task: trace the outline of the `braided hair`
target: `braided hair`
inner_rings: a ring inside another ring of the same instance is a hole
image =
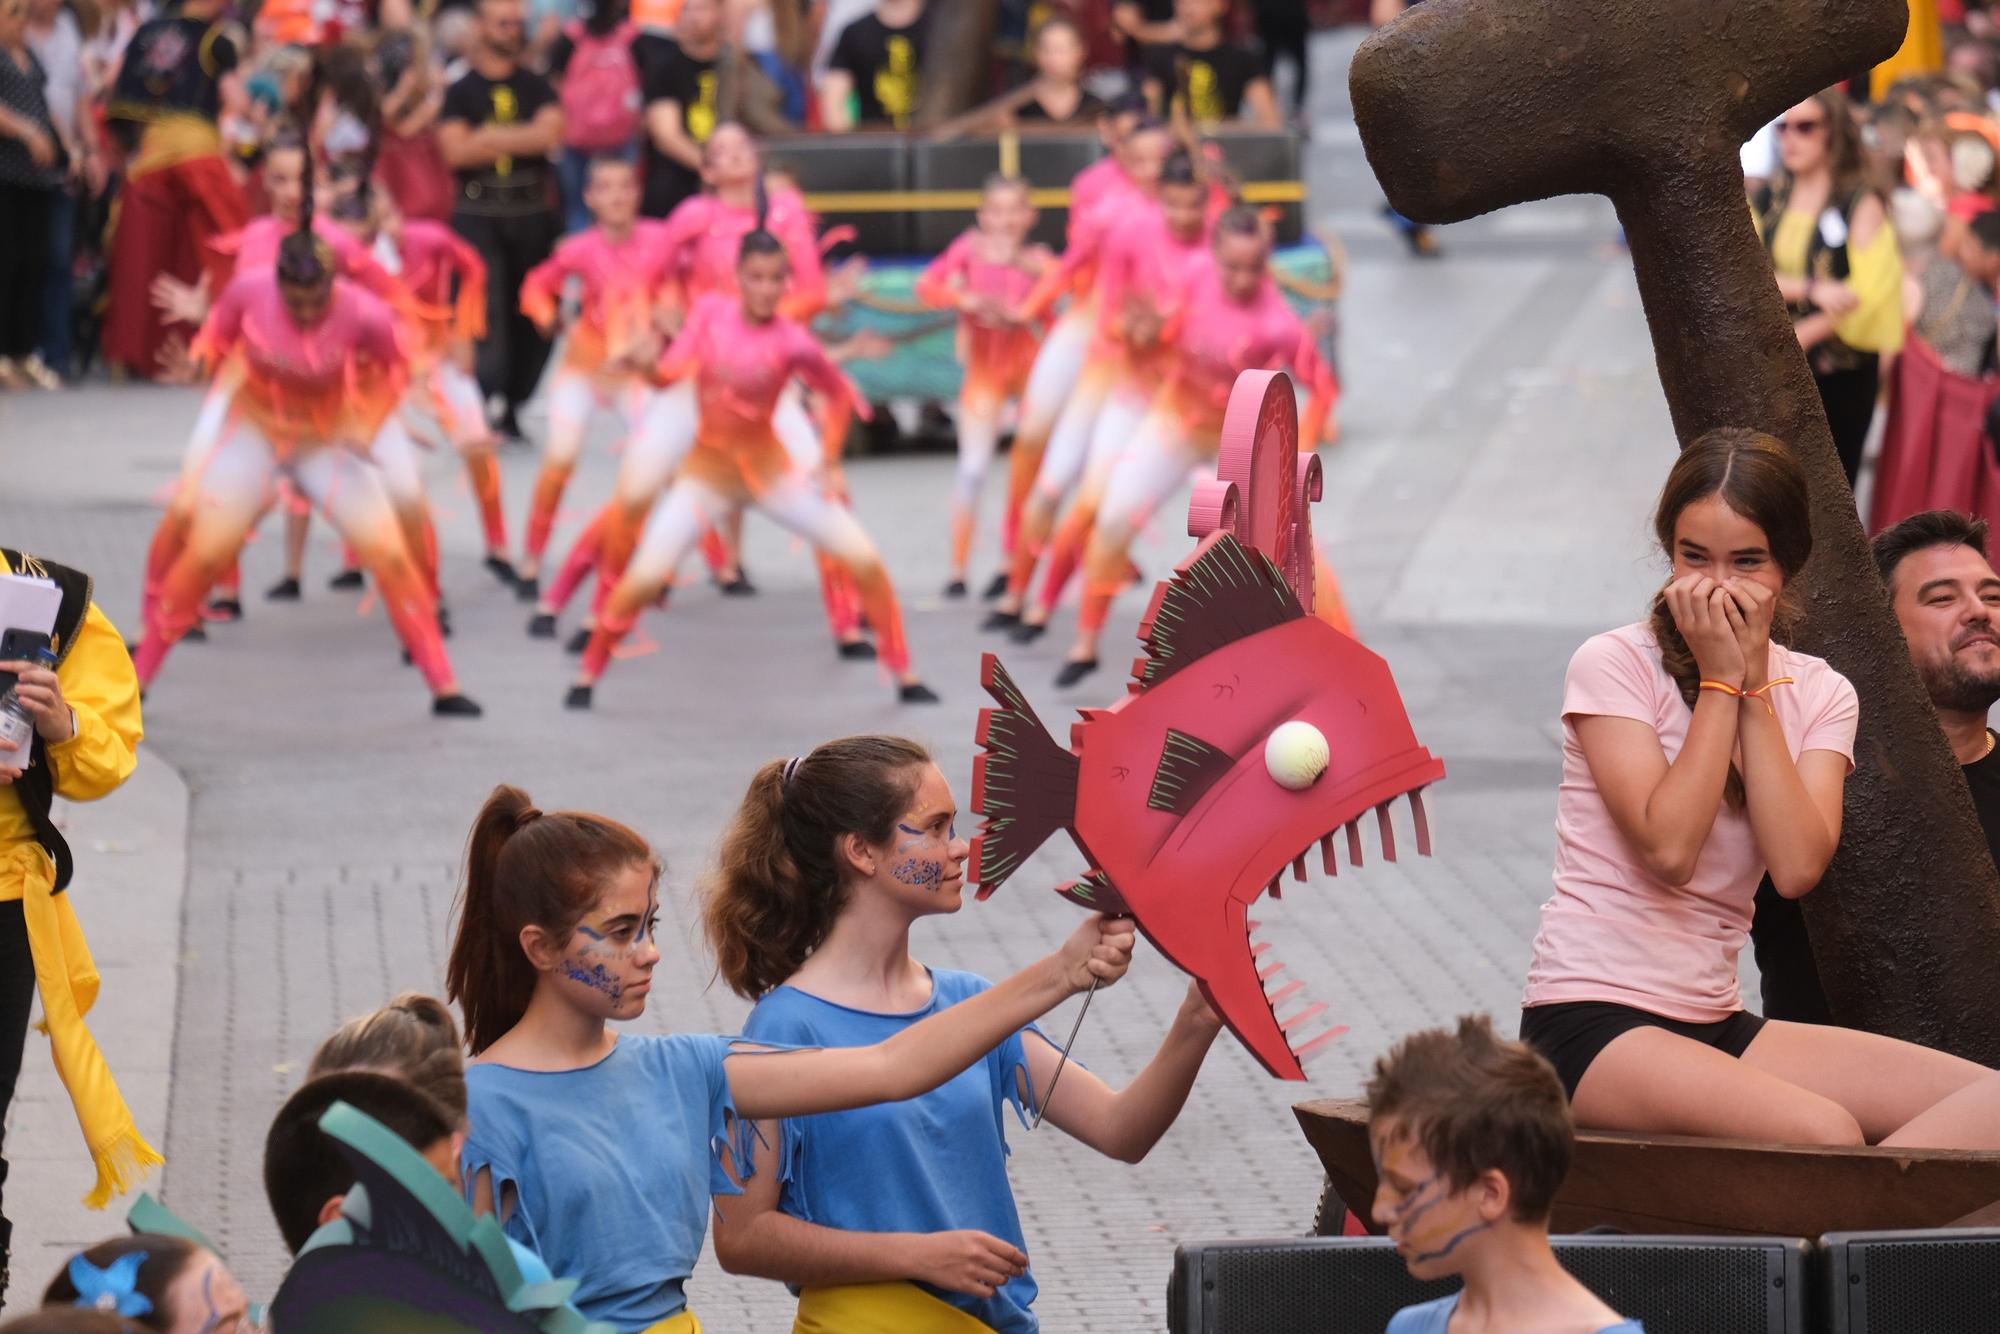
[[[315,200],[315,166],[310,148],[304,154],[301,183],[302,193],[298,228],[281,240],[277,256],[276,275],[281,286],[317,288],[331,281],[333,274],[332,257],[329,248],[314,234]]]

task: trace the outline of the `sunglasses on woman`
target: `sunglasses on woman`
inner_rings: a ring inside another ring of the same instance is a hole
[[[1804,120],[1782,120],[1777,123],[1777,129],[1780,134],[1795,134],[1803,136],[1810,136],[1825,128],[1826,122],[1822,117]]]

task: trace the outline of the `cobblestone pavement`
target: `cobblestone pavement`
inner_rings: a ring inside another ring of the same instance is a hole
[[[1264,915],[1295,975],[1351,1029],[1297,1086],[1270,1081],[1232,1041],[1219,1043],[1180,1122],[1141,1166],[1117,1166],[1054,1133],[1013,1133],[1013,1176],[1050,1330],[1158,1330],[1172,1249],[1180,1241],[1306,1232],[1321,1178],[1288,1108],[1300,1097],[1349,1094],[1394,1035],[1471,1010],[1491,1010],[1510,1028],[1551,854],[1561,669],[1586,633],[1636,618],[1656,569],[1645,552],[1647,509],[1669,459],[1670,433],[1628,267],[1601,201],[1554,201],[1444,232],[1445,260],[1409,262],[1374,211],[1380,202],[1343,103],[1348,37],[1322,40],[1310,178],[1314,215],[1342,232],[1355,259],[1344,312],[1346,400],[1316,526],[1344,582],[1360,632],[1394,666],[1419,734],[1451,771],[1430,801],[1438,855],[1300,887]],[[276,525],[247,554],[248,620],[176,652],[148,705],[148,747],[180,770],[192,799],[177,1010],[158,1015],[157,1044],[172,1044],[163,1197],[218,1240],[253,1293],[269,1295],[284,1259],[260,1191],[261,1137],[320,1036],[405,987],[439,990],[458,856],[474,810],[496,780],[523,784],[540,804],[598,809],[639,826],[668,857],[663,974],[641,1029],[732,1030],[746,1007],[710,981],[689,893],[753,767],[838,733],[891,729],[931,742],[961,801],[969,799],[980,610],[940,600],[949,460],[934,456],[861,460],[849,470],[859,507],[904,593],[917,663],[946,700],[935,710],[899,710],[871,667],[837,662],[824,635],[809,561],[767,526],[753,523],[749,560],[763,595],[730,601],[695,583],[644,627],[660,650],[619,663],[585,717],[559,708],[569,664],[554,647],[522,636],[526,612],[479,570],[475,514],[447,459],[433,456],[458,665],[488,714],[480,723],[433,722],[380,614],[325,588],[335,548],[316,528],[305,602],[281,608],[256,597],[277,570]],[[185,390],[94,387],[64,395],[0,399],[0,536],[92,569],[113,619],[133,626],[142,551],[196,405]],[[1078,869],[1060,848],[1045,852],[1002,896],[918,931],[924,959],[999,975],[1035,957],[1071,927],[1074,910],[1036,889]],[[1094,1006],[1077,1055],[1116,1083],[1144,1064],[1185,982],[1150,956]],[[785,1329],[789,1305],[775,1285],[727,1277],[709,1258],[691,1282],[694,1305],[716,1331]],[[1040,708],[1103,702],[1118,688],[1110,672],[1063,698],[1050,683],[1063,647],[1060,636],[1003,654]],[[608,488],[611,463],[601,432],[574,483],[556,550]],[[1178,502],[1165,508],[1136,555],[1157,576],[1186,552]],[[535,460],[519,452],[504,460],[511,511],[523,508]],[[1128,642],[1143,599],[1120,602],[1108,643]],[[115,932],[118,904],[97,899],[85,918]]]

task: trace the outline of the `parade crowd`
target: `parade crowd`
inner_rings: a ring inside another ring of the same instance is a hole
[[[307,524],[317,512],[349,547],[341,586],[371,584],[441,717],[478,716],[456,673],[417,429],[455,449],[481,507],[486,569],[522,601],[527,636],[549,641],[592,581],[564,704],[589,709],[620,645],[698,550],[719,589],[746,594],[739,525],[752,509],[810,543],[837,654],[881,663],[902,703],[936,701],[911,661],[894,584],[849,502],[841,446],[864,402],[842,366],[883,352],[867,335],[826,343],[811,321],[853,295],[854,271],[826,262],[818,221],[761,136],[788,125],[904,127],[918,112],[934,0],[803,7],[682,0],[645,13],[482,0],[437,12],[272,3],[238,26],[215,0],[101,14],[0,0],[0,224],[17,228],[0,281],[9,377],[52,384],[64,352],[45,335],[48,242],[118,178],[100,343],[112,366],[204,386],[178,485],[148,549],[141,630],[130,655],[76,573],[6,550],[0,560],[63,589],[58,662],[2,662],[35,729],[27,756],[0,755],[0,1023],[16,1070],[35,988],[106,1199],[157,1161],[84,1026],[97,981],[66,893],[71,867],[50,802],[104,796],[133,770],[144,691],[176,645],[244,614],[236,557],[267,514],[286,524],[286,571],[267,599],[301,597]],[[1036,1286],[1006,1163],[1006,1113],[1048,1122],[1111,1159],[1141,1160],[1180,1115],[1223,1023],[1195,985],[1123,1088],[1072,1064],[1035,1021],[1130,967],[1133,924],[1094,914],[1051,954],[1002,981],[924,965],[910,929],[960,908],[970,850],[951,785],[921,745],[896,736],[844,736],[762,764],[690,887],[629,827],[496,786],[467,833],[442,997],[408,994],[328,1035],[264,1142],[264,1192],[292,1253],[339,1228],[356,1173],[325,1127],[338,1107],[371,1117],[505,1232],[526,1280],[574,1279],[574,1310],[615,1330],[699,1334],[687,1288],[708,1235],[722,1266],[796,1292],[796,1330],[1034,1331]],[[1949,1054],[1832,1024],[1794,913],[1835,856],[1861,701],[1827,662],[1787,647],[1813,537],[1805,475],[1785,441],[1733,427],[1689,441],[1666,476],[1653,522],[1666,582],[1636,622],[1585,641],[1564,680],[1555,866],[1512,1043],[1482,1018],[1409,1036],[1378,1061],[1368,1091],[1380,1189],[1371,1207],[1419,1278],[1462,1276],[1464,1292],[1397,1317],[1396,1334],[1476,1327],[1636,1332],[1554,1262],[1546,1224],[1578,1127],[1828,1146],[2000,1149],[2000,1074]],[[1031,642],[1080,584],[1063,687],[1089,677],[1140,526],[1216,454],[1231,388],[1244,371],[1289,369],[1303,394],[1299,449],[1331,439],[1340,384],[1272,272],[1272,220],[1249,203],[1204,131],[1237,118],[1279,124],[1268,59],[1292,50],[1298,6],[1113,4],[1129,77],[1086,85],[1086,29],[1058,12],[1018,26],[1023,65],[988,116],[1087,125],[1107,151],[1071,181],[1063,252],[1033,246],[1034,193],[1015,176],[985,182],[974,225],[927,265],[917,296],[957,322],[959,470],[939,524],[947,597],[991,599],[986,629]],[[1893,419],[1916,346],[1976,385],[1992,368],[2000,241],[2000,63],[1986,37],[1963,32],[1939,73],[1809,99],[1746,148],[1747,193],[1853,479],[1886,381]],[[1875,538],[1883,585],[1988,829],[2000,834],[2000,768],[1985,713],[2000,695],[2000,591],[1975,501],[1925,492]],[[8,1330],[249,1331],[260,1316],[195,1221],[82,1248]],[[620,1033],[652,989],[661,893],[692,887],[719,979],[754,1006],[740,1035]],[[617,482],[564,554],[551,536],[594,413],[622,426]],[[516,546],[494,458],[534,396],[548,399],[540,469]],[[993,575],[974,575],[981,489],[1007,423],[1013,431]],[[1951,451],[1941,430],[1890,429],[1875,483]],[[1767,981],[1762,1015],[1738,994],[1737,953],[1753,938]],[[1312,614],[1345,628],[1336,579],[1322,558]],[[66,30],[75,60],[38,54]],[[1261,21],[1266,53],[1236,34]]]

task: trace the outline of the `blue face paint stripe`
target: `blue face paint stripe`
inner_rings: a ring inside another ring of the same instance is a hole
[[[1414,1258],[1415,1263],[1427,1263],[1447,1257],[1463,1242],[1469,1237],[1487,1229],[1491,1225],[1482,1221],[1462,1230],[1447,1241],[1441,1249],[1419,1253]]]

